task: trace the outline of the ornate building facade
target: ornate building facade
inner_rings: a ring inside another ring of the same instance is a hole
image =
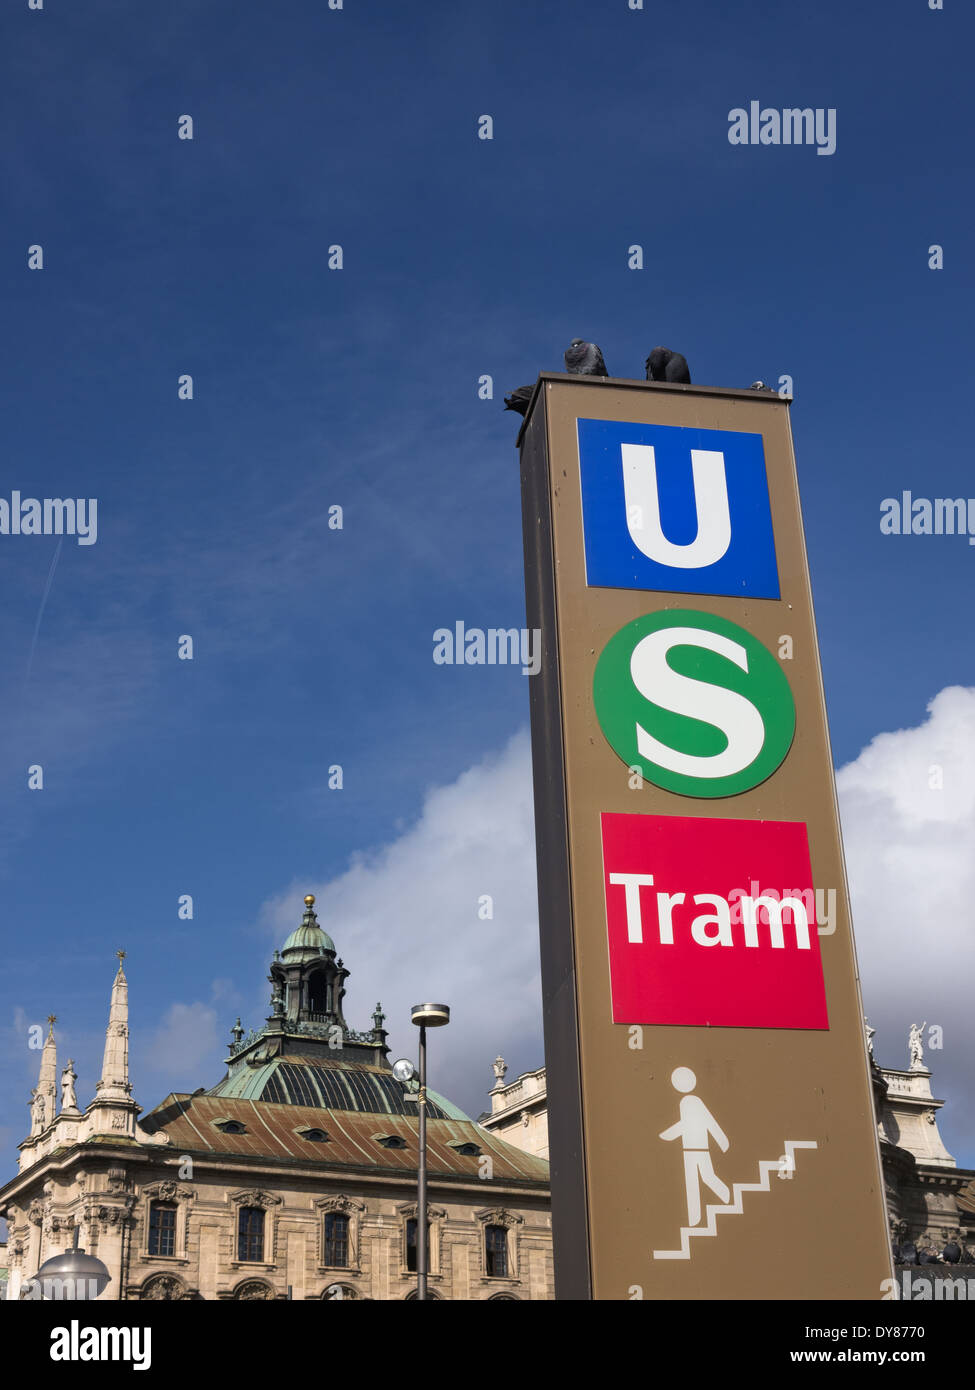
[[[526,1152],[548,1160],[549,1155],[546,1072],[544,1067],[518,1076],[514,1081],[504,1084],[508,1067],[500,1055],[494,1062],[495,1084],[490,1093],[491,1111],[478,1116],[478,1122],[486,1129]]]
[[[946,1149],[938,1128],[937,1115],[945,1102],[935,1097],[931,1088],[931,1072],[924,1063],[922,1034],[923,1026],[912,1025],[908,1043],[909,1065],[905,1070],[879,1067],[873,1056],[872,1029],[867,1029],[888,1216],[893,1241],[898,1244],[909,1242],[919,1248],[939,1253],[950,1241],[975,1252],[975,1172],[959,1168],[954,1157]]]
[[[191,1094],[172,1094],[141,1119],[128,1077],[128,987],[121,959],[113,985],[101,1080],[84,1114],[77,1107],[72,1063],[63,1070],[61,1109],[57,1109],[56,1045],[52,1022],[31,1104],[31,1132],[20,1146],[19,1174],[0,1188],[0,1213],[8,1222],[8,1297],[16,1299],[45,1259],[64,1250],[79,1225],[82,1246],[106,1264],[112,1278],[101,1299],[405,1299],[415,1292],[418,1117],[415,1091],[397,1081],[390,1069],[382,1009],[377,1005],[371,1030],[357,1033],[343,1018],[346,970],[307,897],[303,920],[270,963],[271,1011],[262,1028],[245,1036],[238,1018],[223,1080]],[[554,1295],[547,1164],[477,1125],[446,1099],[428,1090],[429,1288],[433,1299],[549,1299]]]

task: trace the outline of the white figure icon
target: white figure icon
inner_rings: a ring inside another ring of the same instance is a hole
[[[722,1152],[727,1152],[730,1143],[728,1139],[702,1100],[692,1093],[696,1084],[696,1076],[690,1068],[681,1066],[675,1069],[671,1076],[671,1082],[675,1089],[684,1095],[680,1103],[680,1120],[660,1134],[660,1138],[667,1141],[681,1138],[683,1143],[685,1179],[688,1212],[687,1227],[695,1227],[701,1219],[701,1203],[700,1186],[702,1182],[726,1204],[730,1195],[729,1187],[714,1173],[710,1152],[710,1140],[712,1136]]]

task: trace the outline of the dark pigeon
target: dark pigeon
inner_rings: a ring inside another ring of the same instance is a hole
[[[525,417],[534,389],[534,383],[517,388],[509,395],[504,397],[505,409],[515,411]]]
[[[595,344],[575,338],[563,355],[567,372],[573,374],[597,376],[609,376],[600,348]]]
[[[650,381],[691,384],[691,378],[687,362],[684,356],[663,347],[655,347],[646,360],[646,379]]]

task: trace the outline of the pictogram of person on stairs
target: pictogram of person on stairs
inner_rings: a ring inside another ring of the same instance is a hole
[[[667,1142],[681,1137],[683,1143],[685,1179],[688,1212],[687,1227],[695,1227],[701,1219],[701,1203],[700,1184],[702,1183],[721,1199],[721,1203],[727,1203],[730,1193],[728,1186],[714,1173],[710,1152],[710,1140],[712,1136],[722,1152],[728,1152],[729,1140],[699,1096],[691,1094],[696,1086],[696,1076],[689,1067],[676,1067],[671,1076],[671,1083],[676,1090],[682,1093],[679,1121],[661,1133],[659,1137]]]

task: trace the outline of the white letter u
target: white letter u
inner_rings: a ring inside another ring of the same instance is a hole
[[[692,474],[698,527],[695,539],[687,544],[677,545],[665,538],[661,526],[654,446],[623,443],[621,447],[625,504],[629,534],[640,551],[656,563],[679,568],[704,568],[717,562],[727,552],[731,539],[731,525],[723,452],[691,449]],[[643,524],[634,528],[633,515],[641,518]]]

